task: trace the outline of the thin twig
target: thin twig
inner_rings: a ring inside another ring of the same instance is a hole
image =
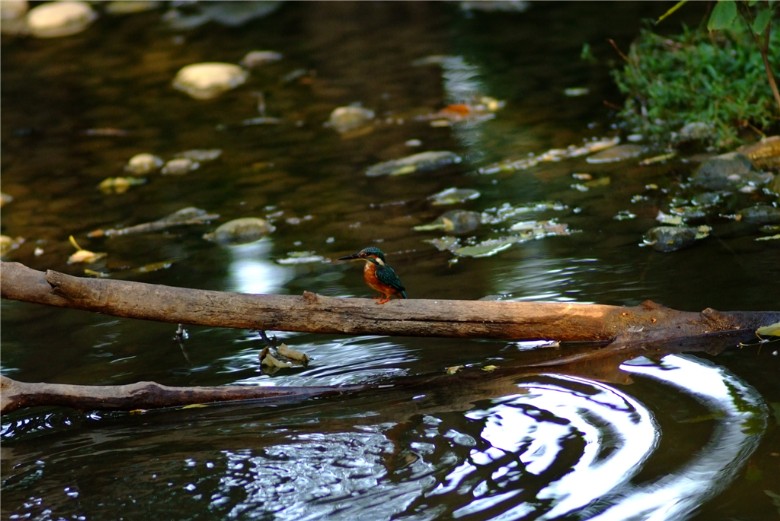
[[[768,81],[779,110],[780,112],[780,94],[769,60],[769,45],[770,41],[771,21],[767,26],[765,30],[763,45],[760,47],[760,51],[764,65]]]
[[[627,55],[621,51],[614,39],[609,38],[607,41],[617,53],[625,62],[630,63],[631,63],[631,61]]]

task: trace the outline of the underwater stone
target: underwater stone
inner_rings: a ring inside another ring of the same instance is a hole
[[[729,153],[710,158],[702,163],[690,179],[695,186],[711,190],[733,190],[750,183],[764,184],[770,180],[765,174],[755,171],[749,157],[739,153]]]
[[[753,165],[757,168],[780,169],[780,136],[771,136],[749,145],[745,145],[739,148],[737,152],[744,154],[752,161]]]
[[[333,110],[329,118],[329,123],[334,129],[340,133],[348,132],[364,126],[374,119],[375,115],[374,111],[360,107],[354,106],[343,106]]]
[[[0,3],[0,31],[4,34],[25,34],[29,31],[26,22],[26,15],[29,8],[27,0],[2,0]]]
[[[150,0],[117,0],[106,3],[104,8],[105,12],[110,15],[123,15],[140,13],[152,10],[160,7],[161,2]]]
[[[49,38],[67,36],[81,32],[93,22],[97,16],[90,6],[86,2],[72,1],[44,3],[30,10],[27,15],[27,23],[31,33],[35,36],[41,38]]]
[[[367,169],[366,175],[370,177],[389,175],[393,176],[433,170],[446,166],[460,163],[462,161],[461,157],[454,153],[449,151],[429,151],[416,154],[399,159],[383,162],[372,166]]]
[[[634,144],[626,144],[624,145],[619,145],[599,151],[586,159],[587,162],[591,164],[597,164],[617,162],[638,157],[642,154],[644,150],[642,146]]]
[[[258,240],[274,231],[276,228],[264,219],[253,217],[246,217],[232,220],[219,226],[214,232],[205,234],[204,239],[223,244],[241,244],[253,242]]]
[[[697,228],[676,226],[658,226],[647,231],[644,237],[644,243],[651,246],[657,251],[666,253],[676,251],[691,245],[696,241],[698,229]]]
[[[265,50],[254,50],[247,53],[241,61],[241,65],[250,69],[281,60],[284,56],[280,53],[275,51]]]
[[[199,168],[201,164],[189,158],[175,158],[168,161],[162,169],[161,173],[164,175],[184,175]]]
[[[756,205],[740,210],[737,214],[738,218],[744,222],[756,224],[773,224],[780,223],[780,208],[764,204],[766,205]]]
[[[438,220],[444,224],[444,231],[458,235],[464,234],[473,231],[479,227],[481,223],[481,216],[480,212],[461,210],[451,210],[440,216]]]
[[[207,62],[188,65],[179,70],[173,82],[173,87],[197,99],[205,100],[214,98],[227,91],[242,85],[248,78],[248,72],[237,65],[217,62]]]
[[[135,155],[130,159],[125,167],[125,171],[134,175],[143,175],[148,174],[157,170],[163,165],[163,160],[155,155],[148,153],[141,153]]]

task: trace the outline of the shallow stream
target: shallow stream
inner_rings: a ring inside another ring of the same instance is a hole
[[[223,4],[166,4],[138,14],[109,14],[101,3],[97,20],[81,34],[62,38],[2,37],[2,192],[13,197],[2,209],[2,234],[21,239],[3,259],[83,276],[85,268],[116,278],[194,288],[260,293],[371,297],[356,264],[330,262],[368,245],[381,247],[414,298],[524,300],[634,305],[649,299],[680,310],[779,310],[780,266],[777,241],[759,241],[759,229],[726,216],[762,198],[757,192],[725,195],[708,237],[672,254],[642,245],[643,234],[688,197],[687,181],[697,164],[695,156],[641,163],[664,152],[614,129],[610,106],[621,103],[607,69],[619,60],[606,39],[626,49],[646,18],[658,17],[666,7],[653,3],[533,3],[521,9],[486,12],[455,3],[291,3],[275,5]],[[307,368],[268,375],[258,364],[258,332],[192,326],[182,347],[172,341],[172,326],[2,300],[2,374],[21,381],[111,385],[151,380],[168,385],[328,385],[391,382],[456,366],[518,368],[517,373],[433,388],[393,389],[276,407],[246,404],[128,414],[35,408],[2,417],[2,518],[7,519],[615,519],[768,520],[780,513],[780,359],[777,345],[632,358],[613,366],[523,371],[523,357],[537,345],[517,342],[272,333],[313,359]],[[275,50],[282,59],[252,68],[247,83],[211,100],[195,100],[171,87],[178,69],[195,62],[238,62],[252,50]],[[220,150],[220,156],[183,175],[149,174],[121,194],[98,189],[106,178],[127,176],[123,168],[134,154],[152,153],[167,161],[188,150]],[[141,234],[90,239],[89,232],[152,222],[185,207],[196,207],[221,216],[209,223]],[[258,242],[225,246],[202,238],[219,225],[242,216],[266,218],[275,229]],[[425,151],[450,151],[461,159],[456,163],[399,176],[366,176],[369,167]],[[459,235],[425,227],[449,210],[477,211],[482,224]],[[342,134],[328,122],[333,109],[354,104],[373,111],[374,120]],[[615,138],[630,146],[614,162],[571,151]],[[71,234],[83,248],[108,255],[90,266],[69,263]],[[436,204],[432,197],[448,189],[470,190],[452,204]],[[487,106],[459,119],[460,105]],[[598,63],[579,58],[586,42]]]

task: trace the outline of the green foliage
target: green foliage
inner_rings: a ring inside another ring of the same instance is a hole
[[[738,6],[736,0],[717,0],[708,19],[707,27],[708,31],[728,30],[733,31],[741,31],[748,28],[756,35],[761,35],[769,26],[776,4],[775,0],[742,0]],[[680,0],[658,19],[656,23],[660,23],[686,4],[689,0]],[[740,7],[742,11],[740,17]]]
[[[707,27],[709,31],[731,29],[738,24],[739,19],[738,14],[737,5],[735,1],[728,0],[724,1],[720,1],[715,4],[708,22]]]
[[[685,124],[697,128],[696,137],[717,148],[728,148],[738,143],[739,129],[748,126],[766,130],[778,122],[777,111],[767,79],[761,55],[756,49],[752,33],[748,31],[727,31],[708,34],[685,29],[681,36],[673,38],[659,36],[649,30],[643,30],[632,46],[622,69],[613,71],[613,76],[620,90],[627,98],[620,116],[630,129],[666,144],[685,138],[678,133]],[[714,27],[735,27],[741,22],[735,2],[723,1],[717,3],[709,21]],[[775,30],[769,41],[769,56],[780,56],[780,37]],[[759,10],[753,21],[753,28],[770,27]]]
[[[587,42],[583,44],[581,51],[580,59],[589,63],[596,63],[597,61],[594,56],[590,46]]]
[[[737,2],[733,0],[720,0],[715,4],[706,26],[709,31],[727,30],[734,31],[741,31],[748,29],[757,36],[763,34],[770,24],[775,6],[772,1],[761,2],[750,0],[741,2],[742,15],[741,16]]]

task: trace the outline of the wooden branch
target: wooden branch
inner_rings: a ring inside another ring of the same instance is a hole
[[[305,399],[343,394],[376,387],[371,385],[317,386],[293,387],[223,386],[215,387],[171,387],[152,382],[138,382],[133,384],[113,386],[94,386],[42,383],[25,383],[0,375],[0,412],[5,414],[25,407],[42,406],[62,406],[82,410],[124,410],[145,409],[241,400],[254,400],[276,405],[301,401]]]
[[[715,331],[745,330],[747,335],[758,327],[780,321],[780,312],[720,312],[709,308],[699,313],[673,310],[650,302],[635,307],[547,302],[476,301],[415,299],[395,300],[380,306],[370,299],[328,297],[307,292],[303,296],[257,295],[180,288],[127,281],[76,277],[50,270],[44,273],[17,263],[1,262],[0,267],[0,288],[3,298],[97,312],[116,316],[165,322],[234,328],[358,335],[432,336],[470,338],[496,338],[520,340],[551,339],[562,341],[609,341],[626,332],[652,334],[653,339],[697,336]]]
[[[577,371],[596,371],[601,377],[620,378],[619,363],[627,357],[671,350],[721,349],[753,338],[756,327],[780,321],[780,312],[719,312],[708,308],[700,313],[677,311],[649,302],[637,307],[552,303],[436,300],[395,300],[381,306],[369,299],[331,298],[307,292],[302,296],[256,295],[179,288],[134,282],[74,277],[53,271],[39,272],[20,264],[4,262],[0,264],[0,289],[4,298],[146,320],[236,328],[327,333],[527,339],[549,339],[611,343],[608,348],[594,349],[593,344],[560,350],[540,350],[521,362],[522,371],[531,372],[574,364]],[[33,405],[64,406],[85,410],[132,410],[240,400],[252,400],[270,404],[290,403],[309,398],[342,394],[388,386],[366,385],[306,387],[261,387],[237,386],[172,388],[149,381],[120,386],[90,386],[20,382],[0,376],[0,412],[5,413]],[[402,385],[456,385],[466,377],[479,382],[485,376],[476,369],[469,375],[412,378]],[[497,373],[518,369],[507,368]]]

